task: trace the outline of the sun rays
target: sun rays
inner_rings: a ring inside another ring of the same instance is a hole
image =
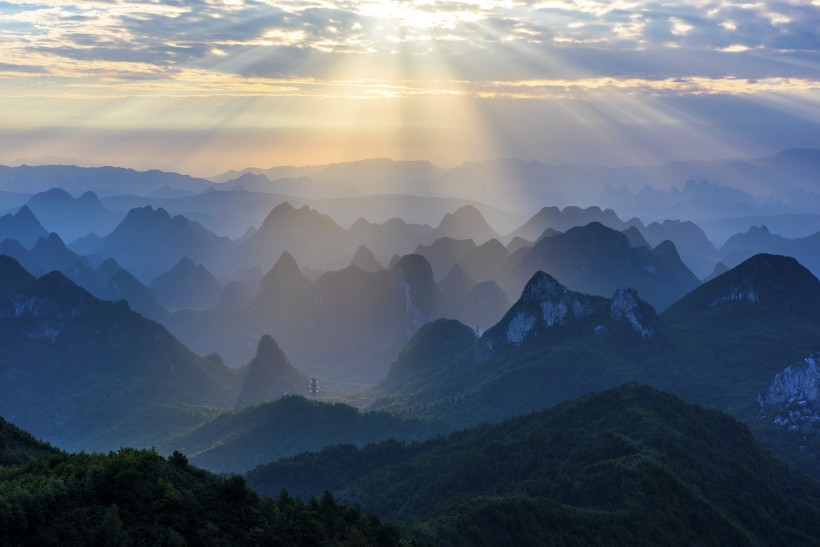
[[[602,163],[641,158],[649,162],[682,155],[707,156],[737,150],[757,137],[727,130],[736,120],[715,120],[715,110],[697,111],[696,104],[710,104],[709,96],[730,100],[756,112],[780,112],[792,119],[820,123],[818,36],[820,6],[779,2],[744,5],[708,0],[679,3],[667,10],[643,1],[610,2],[549,0],[544,2],[463,0],[459,2],[401,1],[372,2],[244,0],[193,2],[26,2],[0,3],[0,131],[47,135],[43,140],[4,138],[9,156],[55,155],[45,149],[60,143],[79,154],[97,153],[110,162],[127,162],[130,147],[151,151],[166,166],[206,175],[205,169],[281,163],[338,161],[385,155],[398,159],[429,159],[447,165],[496,156],[573,162],[589,154],[582,148],[593,145]],[[65,138],[73,130],[87,142]]]

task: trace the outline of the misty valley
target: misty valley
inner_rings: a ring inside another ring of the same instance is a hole
[[[0,543],[7,545],[815,545],[820,543],[820,275],[819,150],[803,149],[752,159],[608,171],[496,160],[446,169],[429,163],[380,160],[227,173],[206,179],[171,172],[61,165],[0,167]],[[801,190],[799,201],[784,198],[785,185]],[[748,179],[766,192],[743,192]]]

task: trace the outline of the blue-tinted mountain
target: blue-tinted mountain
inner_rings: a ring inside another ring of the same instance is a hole
[[[285,250],[274,265],[264,276],[259,284],[259,290],[252,305],[261,312],[270,315],[281,311],[292,302],[295,297],[311,285],[310,279],[302,272],[293,256]]]
[[[87,250],[103,257],[114,259],[138,278],[146,282],[171,269],[181,258],[186,256],[199,263],[221,265],[233,248],[232,242],[227,238],[219,237],[202,227],[199,223],[191,221],[181,215],[171,216],[165,209],[148,206],[130,210],[124,220],[109,234],[101,239],[95,247]]]
[[[506,292],[501,289],[495,281],[490,280],[474,285],[465,296],[457,302],[453,317],[468,325],[476,326],[481,330],[497,323],[510,307],[510,302]]]
[[[471,278],[481,281],[495,279],[498,271],[511,254],[498,240],[493,238],[480,245],[459,258],[457,262]]]
[[[233,365],[238,366],[250,360],[260,337],[268,333],[275,338],[298,368],[307,374],[343,384],[373,384],[383,377],[390,362],[401,348],[423,324],[451,313],[453,303],[444,296],[434,281],[429,263],[422,256],[410,255],[401,258],[388,270],[369,272],[353,267],[324,273],[315,281],[310,281],[301,271],[292,256],[284,254],[262,282],[259,293],[251,306],[245,309],[226,309],[177,312],[166,322],[170,330],[192,348],[203,354],[217,352]]]
[[[525,223],[510,234],[510,237],[520,237],[529,241],[535,241],[548,229],[564,232],[574,227],[586,225],[593,222],[597,222],[616,230],[623,230],[627,228],[627,224],[620,219],[614,211],[610,209],[602,210],[598,207],[581,208],[573,206],[568,206],[563,209],[553,206],[543,208]]]
[[[703,278],[710,274],[717,260],[718,253],[713,243],[709,241],[704,231],[696,224],[690,221],[665,220],[661,223],[653,222],[646,226],[642,232],[649,244],[654,247],[663,241],[668,240],[673,242],[684,264],[699,278]]]
[[[401,351],[391,365],[387,375],[377,386],[377,390],[397,394],[412,393],[421,390],[429,390],[432,385],[449,383],[453,378],[453,363],[457,362],[475,347],[477,339],[475,331],[461,322],[451,319],[439,319],[423,326]]]
[[[99,299],[112,301],[125,300],[131,309],[149,319],[156,321],[163,321],[168,315],[167,310],[160,305],[152,291],[121,266],[113,259],[104,260],[97,268],[92,268],[85,259],[80,259],[70,267],[63,270],[64,274],[75,283],[89,292]]]
[[[10,256],[19,262],[29,271],[36,275],[41,275],[52,270],[65,270],[74,265],[80,258],[77,254],[68,249],[57,233],[51,233],[38,239],[29,251],[19,241],[9,239],[0,243],[0,253]]]
[[[384,269],[376,259],[372,252],[364,245],[360,245],[357,249],[350,262],[349,265],[357,267],[363,271],[374,272]]]
[[[52,232],[46,237],[40,238],[35,244],[31,251],[31,258],[38,264],[40,271],[46,272],[66,269],[75,263],[80,257],[69,249],[58,234]]]
[[[394,395],[408,393],[400,385],[404,383],[415,386],[411,397],[387,397],[376,404],[376,408],[405,407],[425,407],[425,413],[447,421],[456,427],[529,411],[596,389],[604,389],[647,372],[646,357],[662,350],[670,343],[670,333],[653,309],[631,289],[618,289],[610,299],[571,291],[544,272],[537,272],[528,283],[520,297],[498,323],[487,329],[478,340],[460,345],[457,351],[447,351],[436,358],[427,357],[435,343],[411,341],[402,352],[400,359],[411,363],[434,362],[437,376],[395,380],[393,367],[377,391],[395,389]],[[447,330],[466,331],[467,327],[442,324],[440,328],[426,331],[427,340],[434,340]],[[403,367],[405,376],[409,367]]]
[[[197,357],[159,325],[130,310],[124,301],[113,303],[99,300],[58,272],[52,272],[12,291],[0,301],[0,391],[0,413],[44,439],[74,449],[110,449],[126,443],[153,444],[172,431],[198,423],[196,405],[231,405],[236,395],[237,379],[221,362]]]
[[[308,378],[294,367],[276,341],[270,335],[265,335],[260,339],[255,357],[243,368],[239,371],[242,377],[242,384],[237,399],[236,406],[241,407],[272,401],[286,395],[296,394],[304,396],[308,395]]]
[[[633,248],[624,234],[596,222],[580,227],[572,228],[565,233],[542,239],[525,253],[512,255],[502,271],[500,284],[508,294],[517,294],[534,273],[540,270],[547,272],[571,289],[581,292],[609,297],[616,289],[623,287],[634,287],[646,300],[659,309],[663,309],[698,285],[698,280],[680,260],[667,253],[661,256],[643,247]]]
[[[750,425],[770,449],[814,477],[820,477],[820,448],[810,457],[800,448],[802,432],[788,437],[786,429],[771,430],[771,421],[761,422],[758,397],[788,365],[817,352],[820,299],[820,281],[793,259],[761,254],[697,288],[659,315],[631,289],[618,289],[610,299],[574,292],[544,273],[535,274],[520,298],[499,323],[484,332],[473,350],[441,354],[435,361],[437,375],[396,382],[388,376],[384,383],[396,391],[382,395],[372,406],[439,418],[457,427],[538,409],[593,390],[609,388],[625,381],[641,381],[673,392],[691,401],[711,405],[731,413]],[[415,387],[410,393],[396,386],[401,382]]]
[[[292,255],[303,265],[323,269],[339,267],[346,263],[353,254],[357,246],[348,233],[328,216],[306,206],[296,209],[286,201],[272,210],[256,232],[240,247],[240,256],[243,264],[257,264],[266,269],[270,268],[282,253],[286,251]]]
[[[470,290],[476,285],[476,281],[470,277],[458,263],[454,263],[447,275],[439,282],[439,286],[447,297],[453,300],[459,300],[465,297]]]
[[[417,246],[413,253],[424,257],[430,264],[432,268],[436,279],[442,279],[450,270],[453,264],[468,253],[477,247],[475,243],[472,239],[464,239],[460,240],[446,237],[436,239],[432,244]]]
[[[471,205],[467,205],[458,209],[452,213],[447,213],[433,232],[432,237],[436,239],[447,237],[458,240],[471,239],[480,244],[485,242],[498,236],[482,215],[480,211]]]
[[[85,192],[77,198],[72,197],[67,191],[61,188],[54,188],[34,195],[26,204],[34,213],[47,230],[51,232],[56,232],[66,241],[73,241],[90,233],[95,233],[102,236],[110,233],[123,218],[124,214],[106,209],[99,200],[96,194],[90,191]]]
[[[777,255],[758,254],[732,269],[699,287],[670,307],[666,313],[670,316],[677,316],[689,313],[700,313],[732,303],[745,303],[757,307],[777,310],[810,320],[820,322],[820,281],[794,258]]]
[[[251,305],[256,295],[255,291],[242,282],[236,281],[232,281],[225,286],[220,293],[216,303],[215,307],[221,309],[239,309],[246,308]]]
[[[221,284],[208,269],[201,264],[196,264],[187,256],[180,259],[178,263],[168,271],[154,278],[150,285],[151,290],[156,296],[159,302],[168,309],[183,309],[187,308],[204,309],[213,307],[216,303],[223,288]]]
[[[277,339],[288,340],[287,350],[290,356],[306,370],[331,376],[341,373],[347,378],[356,378],[364,382],[374,382],[383,376],[390,360],[421,326],[443,315],[448,303],[433,279],[432,269],[427,261],[419,255],[406,255],[390,270],[375,272],[365,272],[354,267],[324,274],[306,290],[296,297],[277,325]]]
[[[403,524],[406,535],[422,544],[453,545],[491,544],[540,545],[550,541],[558,545],[812,545],[820,532],[820,485],[773,458],[755,442],[748,429],[734,418],[646,386],[629,384],[588,395],[547,409],[417,443],[386,442],[361,448],[332,447],[262,466],[248,474],[248,483],[263,494],[272,495],[281,488],[306,497],[329,489],[342,502],[356,503],[384,518]]]
[[[723,244],[719,250],[719,254],[722,260],[735,265],[756,254],[770,251],[776,248],[788,239],[776,234],[772,234],[764,224],[760,226],[752,226],[746,232],[734,234]]]
[[[36,278],[17,261],[13,258],[6,255],[0,255],[0,298],[4,298],[16,290],[33,282]]]
[[[640,189],[636,188],[633,181],[628,182],[636,192],[623,187],[618,192],[609,187],[602,192],[599,200],[602,206],[611,207],[623,215],[656,218],[680,218],[701,219],[745,216],[766,213],[771,214],[784,212],[785,206],[781,204],[763,204],[748,193],[749,186],[737,179],[723,180],[720,176],[714,178],[708,173],[687,170],[684,174],[665,183],[659,180],[648,180]]]
[[[643,246],[650,250],[653,247],[646,239],[641,232],[636,226],[633,225],[621,231],[627,236],[628,241],[632,247],[639,247]]]
[[[19,241],[26,248],[30,248],[35,244],[37,240],[48,235],[47,231],[38,220],[30,208],[24,205],[14,214],[10,213],[0,217],[0,241],[7,239],[11,239]]]
[[[17,167],[4,167],[0,169],[0,186],[3,190],[16,191],[27,193],[42,192],[58,187],[74,194],[81,194],[89,190],[101,195],[122,194],[147,195],[167,185],[172,188],[200,192],[211,186],[209,181],[175,173],[154,170],[144,171],[113,167],[81,167],[65,165],[30,166],[24,165]]]
[[[372,223],[360,217],[348,229],[350,236],[356,241],[366,246],[378,257],[383,257],[383,260],[395,254],[402,255],[411,253],[420,244],[429,242],[433,236],[433,228],[426,224],[415,224],[407,222],[400,218],[393,218],[381,223]]]

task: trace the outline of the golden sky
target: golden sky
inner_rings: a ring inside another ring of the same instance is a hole
[[[0,161],[60,157],[91,163],[142,167],[157,166],[205,176],[232,168],[321,163],[377,157],[427,159],[443,165],[502,156],[584,164],[621,164],[754,154],[794,146],[820,146],[820,1],[743,2],[703,1],[673,2],[566,0],[532,1],[346,1],[190,0],[116,1],[0,1]]]

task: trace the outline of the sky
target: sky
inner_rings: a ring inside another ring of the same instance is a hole
[[[820,0],[740,2],[703,0],[668,3],[635,0],[449,1],[131,0],[0,1],[0,162],[61,160],[142,168],[159,167],[199,175],[213,175],[228,169],[315,164],[378,157],[428,160],[444,166],[491,158],[515,158],[584,165],[658,164],[670,160],[759,156],[792,147],[820,147]]]

